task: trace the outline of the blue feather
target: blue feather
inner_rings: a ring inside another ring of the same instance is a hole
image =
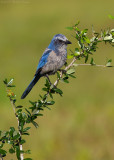
[[[44,66],[47,62],[48,57],[50,53],[52,50],[51,50],[47,48],[41,58],[38,65],[37,70],[38,70]]]

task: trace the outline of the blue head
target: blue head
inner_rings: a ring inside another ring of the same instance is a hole
[[[71,43],[65,36],[61,34],[58,34],[54,36],[49,46],[48,47],[48,48],[53,50],[56,51],[60,51],[66,49],[68,44],[72,44]]]

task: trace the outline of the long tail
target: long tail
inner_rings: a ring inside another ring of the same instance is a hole
[[[21,97],[21,99],[24,99],[26,97],[33,87],[41,77],[40,74],[39,76],[35,76],[29,85],[24,92]]]

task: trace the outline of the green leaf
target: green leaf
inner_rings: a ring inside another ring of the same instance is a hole
[[[31,116],[31,114],[28,109],[25,108],[25,109],[30,116]]]
[[[88,53],[85,58],[85,64],[88,60]]]
[[[31,121],[32,124],[37,128],[38,128],[38,125],[35,121]]]
[[[111,65],[112,59],[109,59],[106,64],[106,67],[113,67]]]
[[[65,77],[60,80],[64,81],[62,82],[69,83],[68,79],[67,81],[68,77]]]
[[[8,81],[6,78],[3,82],[5,82],[3,83],[7,85]]]
[[[20,160],[20,150],[19,146],[16,146],[16,155],[18,160]]]
[[[61,96],[63,94],[62,90],[58,89],[59,88],[54,88],[54,90],[55,92],[60,94]]]
[[[110,15],[107,16],[111,19],[114,19],[114,16]]]
[[[49,94],[50,98],[54,99],[53,98],[52,93],[50,91]]]
[[[3,144],[4,143],[0,144],[0,148],[4,147],[3,146]]]
[[[95,63],[92,57],[90,63],[91,65],[95,65]]]
[[[6,156],[7,151],[6,151],[2,149],[0,149],[0,154],[4,156]]]
[[[108,35],[104,37],[104,41],[114,40],[113,39],[111,34],[109,35]]]
[[[75,73],[75,69],[72,68],[68,70],[67,73],[68,75],[71,74]]]
[[[20,135],[18,131],[14,131],[13,134],[13,139],[15,140],[20,138]]]
[[[75,78],[77,77],[71,74],[69,74],[70,77]]]
[[[71,59],[75,56],[72,54],[71,55],[67,55],[67,59]]]
[[[57,78],[61,79],[60,78],[60,75],[58,71],[57,73]]]
[[[80,55],[79,49],[77,48],[75,48],[75,54],[73,55],[78,56]]]
[[[15,128],[14,127],[10,127],[9,133],[11,137],[12,137],[15,130]]]
[[[82,36],[84,33],[84,36],[86,32],[87,34],[88,29],[84,29],[82,32]]]
[[[39,113],[35,115],[39,116],[43,116],[43,114]]]
[[[22,109],[19,109],[15,112],[18,114],[22,112]]]
[[[50,83],[48,79],[46,77],[46,82],[45,86],[49,88],[50,87]]]
[[[45,104],[49,105],[52,105],[56,102],[54,101],[50,101]]]
[[[31,150],[28,150],[23,153],[30,154],[31,154]]]
[[[7,87],[15,87],[15,85],[12,85],[12,84],[14,80],[14,78],[10,79],[11,80],[7,83]]]
[[[23,138],[20,143],[20,144],[24,144],[26,142]]]
[[[15,150],[12,148],[10,148],[9,150],[9,154],[10,152],[11,154],[15,153]]]
[[[47,88],[42,88],[42,90],[47,92],[48,91],[50,90]]]
[[[33,106],[37,104],[36,103],[29,100],[29,104],[30,102]]]
[[[73,30],[73,27],[66,27],[66,29],[71,30]]]
[[[32,127],[28,127],[24,129],[23,128],[23,132],[29,131],[28,130]]]
[[[16,106],[16,108],[22,108],[24,106],[18,105],[20,106]]]
[[[22,135],[31,135],[27,132],[22,132]]]
[[[79,25],[80,21],[78,21],[75,25],[75,26]]]
[[[88,37],[84,37],[84,39],[89,45],[91,43],[89,38]]]

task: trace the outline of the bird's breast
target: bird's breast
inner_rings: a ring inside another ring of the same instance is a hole
[[[41,73],[42,71],[42,74],[48,73],[53,74],[54,73],[64,65],[66,61],[67,57],[67,53],[65,52],[60,53],[56,54],[55,52],[51,52],[51,53],[48,58],[47,61],[47,62],[44,67],[43,66]]]

